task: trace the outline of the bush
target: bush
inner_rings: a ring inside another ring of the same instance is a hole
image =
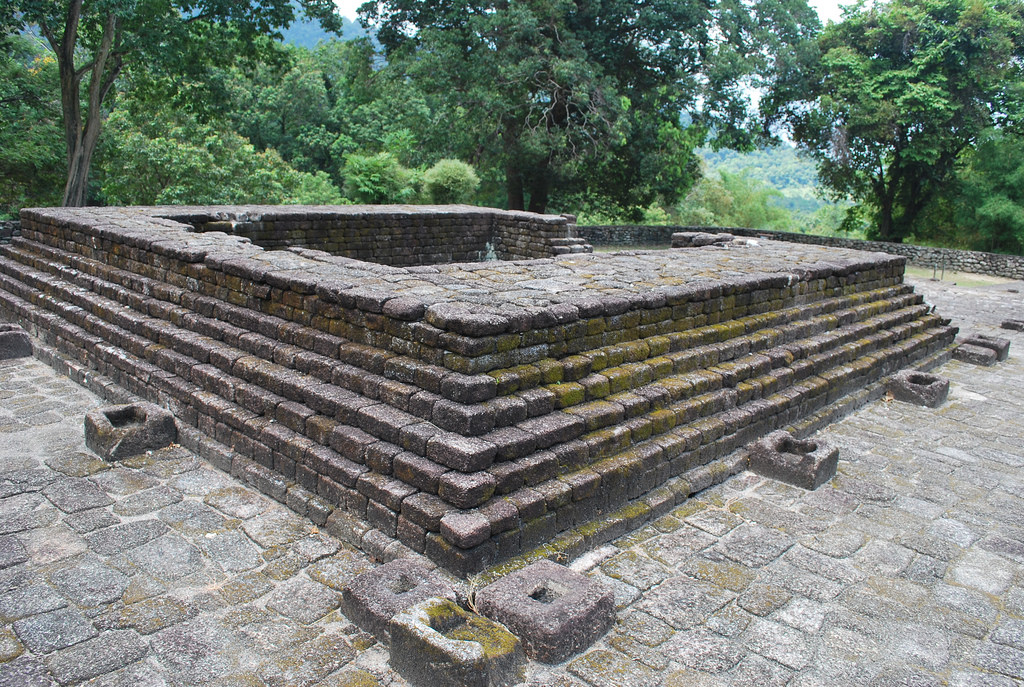
[[[471,165],[454,159],[441,159],[423,174],[424,195],[428,203],[436,204],[465,204],[471,202],[480,184],[480,180]]]
[[[416,196],[416,176],[414,172],[403,167],[391,153],[380,153],[370,156],[351,153],[345,156],[345,162],[342,172],[344,179],[344,192],[346,197],[357,203],[363,204],[410,203]]]

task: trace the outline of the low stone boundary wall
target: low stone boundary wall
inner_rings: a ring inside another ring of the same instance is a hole
[[[1014,279],[1024,279],[1024,257],[1019,256],[862,240],[743,228],[688,226],[657,226],[624,225],[620,226],[579,226],[575,228],[579,236],[595,246],[636,246],[662,244],[669,244],[673,233],[682,232],[729,233],[739,236],[749,237],[766,236],[774,240],[885,253],[906,257],[909,263],[916,266],[999,276]]]
[[[819,414],[900,367],[918,366],[947,350],[956,332],[902,281],[902,257],[772,243],[602,255],[571,253],[548,259],[398,267],[365,262],[312,249],[265,250],[241,236],[210,230],[212,222],[235,221],[254,209],[83,208],[23,210],[22,235],[0,249],[0,312],[82,367],[76,378],[99,374],[132,393],[170,409],[185,429],[181,441],[344,539],[380,555],[406,548],[425,554],[449,570],[466,575],[537,548],[574,555],[627,531],[746,466],[735,450],[770,431]],[[261,222],[282,212],[301,225],[296,209],[262,208]]]

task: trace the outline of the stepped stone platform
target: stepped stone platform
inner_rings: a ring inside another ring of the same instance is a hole
[[[454,206],[450,207],[208,207],[37,209],[21,212],[22,235],[0,249],[0,317],[20,323],[45,345],[52,363],[116,403],[140,397],[172,410],[179,423],[179,441],[344,539],[385,560],[415,549],[456,574],[469,575],[522,554],[571,557],[670,511],[691,495],[747,467],[740,448],[780,427],[806,433],[884,391],[883,377],[903,367],[923,370],[948,358],[956,331],[903,282],[903,257],[771,242],[593,255],[564,218]]]

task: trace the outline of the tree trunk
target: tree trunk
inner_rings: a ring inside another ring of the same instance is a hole
[[[530,196],[529,211],[541,214],[545,213],[547,204],[549,199],[549,180],[545,170],[541,170],[531,183],[531,191]]]
[[[506,178],[507,210],[525,210],[524,197],[524,189],[522,175],[519,169],[510,162],[506,167]]]
[[[877,202],[879,211],[877,219],[878,223],[878,240],[885,242],[900,242],[896,235],[893,215],[897,183],[894,178],[887,182],[886,174],[894,175],[898,163],[894,163],[887,169],[880,167],[878,175],[873,178],[871,186]]]
[[[884,242],[891,242],[898,243],[902,242],[901,237],[896,237],[895,232],[893,213],[893,203],[891,198],[884,197],[880,199],[879,224],[879,239]]]
[[[92,150],[87,150],[79,144],[72,153],[68,162],[68,176],[62,201],[62,205],[66,207],[78,207],[86,205],[87,200],[89,169],[91,164]]]
[[[92,158],[99,140],[102,124],[101,105],[121,69],[121,56],[113,53],[117,29],[117,16],[112,13],[107,16],[100,45],[93,56],[92,62],[80,68],[75,67],[75,53],[83,0],[74,0],[69,4],[62,35],[58,39],[46,25],[40,27],[56,55],[60,79],[63,118],[64,122],[68,175],[62,205],[67,206],[82,206],[87,202],[88,181]],[[85,118],[83,123],[80,88],[82,79],[88,72],[90,76]]]

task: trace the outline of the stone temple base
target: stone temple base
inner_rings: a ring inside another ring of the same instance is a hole
[[[592,255],[565,218],[457,206],[427,208],[95,208],[23,210],[22,236],[0,250],[0,311],[69,361],[64,366],[82,381],[102,379],[112,401],[125,402],[122,390],[170,409],[179,421],[180,441],[349,541],[386,558],[415,549],[454,573],[466,576],[539,547],[574,553],[611,539],[746,466],[736,450],[776,429],[820,417],[901,367],[921,367],[948,351],[956,333],[903,282],[903,257],[771,242]],[[504,260],[449,263],[445,259],[481,259],[490,253]]]

